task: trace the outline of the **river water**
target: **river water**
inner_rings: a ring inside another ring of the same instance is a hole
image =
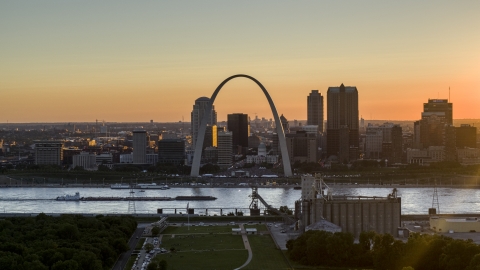
[[[96,214],[129,213],[129,201],[90,201],[86,202],[70,201],[57,201],[53,199],[59,196],[80,192],[81,197],[93,197],[97,196],[112,197],[130,197],[130,190],[122,189],[75,187],[64,188],[60,187],[50,188],[34,187],[13,187],[11,188],[0,188],[0,212],[11,213],[89,213]],[[159,197],[163,196],[170,197],[195,195],[200,196],[213,196],[219,199],[212,201],[135,201],[135,207],[136,213],[153,214],[160,208],[164,209],[164,213],[173,213],[173,208],[177,208],[177,213],[184,212],[188,202],[190,208],[195,208],[195,214],[204,214],[208,207],[208,215],[219,214],[222,207],[224,214],[239,209],[246,212],[251,202],[250,196],[252,189],[247,187],[211,188],[202,188],[172,188],[168,190],[146,190],[142,193],[135,189],[135,196]],[[444,188],[438,188],[438,199],[440,207],[440,213],[473,213],[480,214],[480,189]],[[432,207],[434,189],[430,187],[399,187],[398,196],[402,198],[402,214],[428,214],[428,208]],[[280,188],[259,188],[258,192],[266,202],[275,207],[287,205],[290,209],[294,209],[294,202],[300,198],[302,190]],[[391,193],[392,188],[368,187],[344,187],[338,186],[333,189],[333,195],[362,196],[375,196],[384,197]]]

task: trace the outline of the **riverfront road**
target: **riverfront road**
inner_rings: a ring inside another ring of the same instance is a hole
[[[121,254],[117,261],[112,269],[113,270],[123,270],[125,267],[128,261],[131,256],[132,252],[135,248],[145,228],[143,227],[137,227],[137,228],[135,232],[130,239],[128,243],[129,249],[129,250]]]

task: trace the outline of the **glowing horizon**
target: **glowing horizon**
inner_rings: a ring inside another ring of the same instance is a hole
[[[2,3],[0,11],[0,32],[2,39],[0,46],[0,123],[53,122],[91,122],[100,119],[110,122],[167,122],[190,121],[190,114],[196,98],[210,95],[224,78],[239,73],[251,75],[261,81],[269,92],[280,114],[291,120],[306,120],[306,98],[311,90],[318,90],[323,95],[326,114],[326,92],[329,86],[349,85],[356,86],[359,92],[359,115],[368,120],[419,120],[425,102],[433,98],[448,99],[450,86],[454,119],[479,119],[480,111],[476,108],[480,102],[480,37],[478,33],[480,3],[439,1],[388,3],[350,1],[341,3],[245,2],[241,5],[230,3],[139,3],[105,1],[100,3],[65,3],[61,0],[29,3],[13,2]],[[271,117],[266,99],[257,90],[252,82],[239,80],[227,85],[215,102],[219,121],[225,120],[228,113],[241,112],[250,116]]]

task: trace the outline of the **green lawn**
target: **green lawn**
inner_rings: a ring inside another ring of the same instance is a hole
[[[141,250],[144,242],[146,241],[146,238],[140,238],[136,245],[135,250]]]
[[[164,235],[162,238],[162,242],[161,246],[167,249],[174,248],[181,251],[188,251],[213,250],[238,249],[240,250],[245,248],[240,235],[233,235],[229,234],[219,235],[201,234],[203,235],[176,235],[173,239],[171,235]]]
[[[248,257],[248,252],[245,250],[231,250],[209,251],[197,252],[193,251],[187,252],[179,252],[172,254],[161,254],[156,256],[154,260],[157,261],[165,260],[167,263],[167,269],[172,270],[183,270],[187,269],[192,270],[205,270],[203,269],[215,270],[234,269],[244,264]]]
[[[232,233],[231,229],[233,228],[237,228],[240,226],[236,225],[233,226],[231,225],[227,226],[189,226],[191,227],[183,226],[170,226],[165,229],[162,233],[163,235],[168,234],[185,234],[206,233]]]
[[[238,227],[238,225],[233,226],[219,226],[191,227],[189,232],[186,227],[168,227],[162,234],[162,247],[168,249],[175,248],[177,252],[164,254],[160,254],[155,257],[155,261],[167,260],[168,269],[233,269],[244,264],[248,257],[248,253],[244,246],[243,240],[241,235],[234,235],[230,233],[232,227]],[[257,270],[255,269],[270,269],[275,270],[290,269],[287,261],[284,257],[281,251],[277,249],[270,235],[247,235],[253,252],[252,262],[243,269]],[[257,228],[258,231],[267,231],[266,225],[261,224],[244,225],[247,228]]]
[[[249,242],[252,249],[253,255],[252,261],[243,269],[247,270],[266,269],[278,270],[285,269],[290,269],[288,264],[284,258],[281,250],[277,249],[274,242],[270,235],[248,235]]]
[[[131,269],[133,265],[134,264],[137,257],[137,255],[131,255],[124,269]]]

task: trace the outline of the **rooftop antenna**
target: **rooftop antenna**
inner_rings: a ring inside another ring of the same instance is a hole
[[[450,102],[450,86],[449,89],[449,95],[448,102]]]

